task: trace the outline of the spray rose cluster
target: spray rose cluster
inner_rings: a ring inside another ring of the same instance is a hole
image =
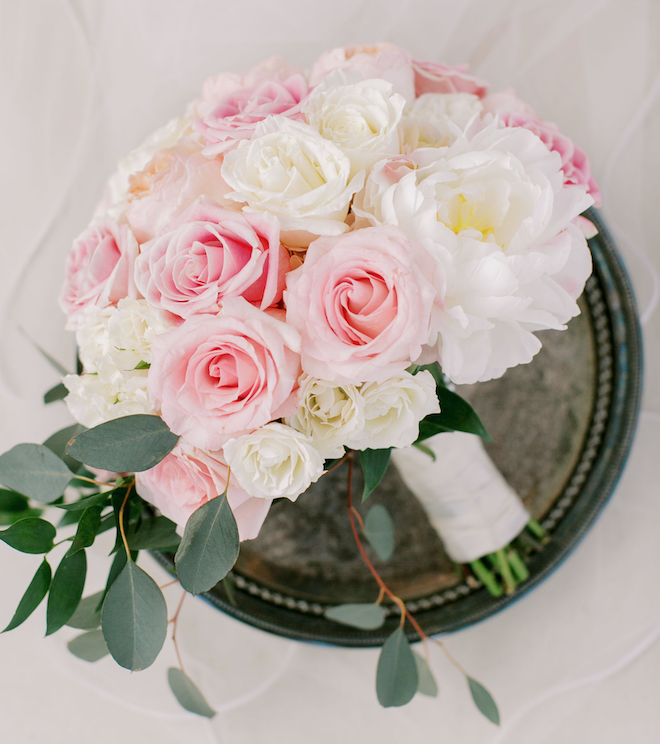
[[[346,449],[406,448],[416,440],[421,419],[440,411],[433,376],[415,366],[438,362],[452,382],[471,383],[501,376],[507,368],[530,361],[541,347],[535,331],[561,328],[580,311],[576,303],[592,267],[579,215],[599,198],[585,155],[552,125],[542,121],[510,91],[489,94],[488,85],[459,68],[418,60],[390,44],[332,50],[305,72],[273,58],[245,75],[223,73],[205,83],[201,97],[119,164],[90,225],[76,241],[68,259],[61,304],[77,337],[83,371],[65,378],[69,409],[87,427],[131,413],[157,413],[181,440],[159,465],[137,475],[137,492],[182,527],[195,509],[225,490],[243,540],[256,537],[274,497],[295,499],[324,474],[324,460],[341,457]]]

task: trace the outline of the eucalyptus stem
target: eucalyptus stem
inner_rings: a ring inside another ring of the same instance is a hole
[[[506,556],[504,549],[501,549],[490,555],[489,558],[497,569],[504,583],[507,595],[514,592],[516,587],[516,582]]]
[[[529,576],[529,572],[523,561],[517,551],[513,548],[509,548],[506,552],[506,558],[518,582],[524,582]]]
[[[503,592],[502,588],[493,574],[479,558],[477,560],[470,562],[469,565],[473,572],[486,588],[492,596],[497,597],[501,596]]]
[[[133,560],[131,555],[131,551],[128,542],[125,530],[124,521],[124,514],[132,486],[132,483],[126,490],[126,494],[120,509],[118,519],[120,532],[122,540],[127,556],[127,560],[129,563]]]

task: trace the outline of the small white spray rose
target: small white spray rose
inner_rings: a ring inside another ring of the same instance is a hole
[[[361,431],[364,426],[364,403],[357,386],[349,384],[342,384],[332,381],[322,380],[305,374],[300,380],[299,397],[299,408],[295,415],[285,420],[288,425],[306,435],[321,455],[327,459],[341,457],[344,453],[344,447],[355,433]]]
[[[223,448],[224,455],[232,474],[243,490],[253,497],[270,499],[278,497],[285,497],[293,501],[323,474],[323,459],[305,435],[283,424],[270,423],[249,434],[228,441]]]
[[[419,422],[427,415],[441,412],[437,397],[435,382],[430,372],[424,370],[415,375],[405,371],[398,373],[379,383],[369,383],[362,386],[360,392],[364,402],[364,411],[365,423],[363,429],[353,436],[350,447],[359,450],[369,449],[400,448],[410,446],[419,436]]]
[[[108,338],[110,346],[110,354],[120,369],[127,370],[135,369],[140,362],[150,364],[152,359],[151,354],[151,347],[156,336],[168,330],[172,325],[166,321],[164,315],[145,300],[136,300],[124,299],[119,301],[116,312],[111,314],[108,321]]]

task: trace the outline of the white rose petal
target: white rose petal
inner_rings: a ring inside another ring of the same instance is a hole
[[[110,349],[110,354],[119,368],[125,370],[132,370],[141,362],[151,364],[151,347],[156,336],[170,329],[173,325],[167,322],[163,314],[158,309],[154,308],[145,300],[139,300],[121,299],[118,304],[116,311],[109,316],[108,325],[108,338]]]
[[[323,474],[323,459],[306,436],[288,426],[272,422],[247,435],[228,441],[222,449],[232,474],[241,486],[250,496],[270,499],[278,497],[286,497],[293,501]]]
[[[340,235],[349,229],[345,222],[352,196],[363,187],[365,174],[361,172],[350,179],[350,160],[336,145],[325,139],[309,125],[278,116],[272,116],[259,123],[251,140],[241,142],[238,148],[225,156],[222,168],[223,179],[235,190],[227,198],[247,203],[243,211],[266,211],[278,217],[282,230],[282,242],[291,247],[306,248],[314,238],[323,235]]]
[[[393,92],[393,85],[382,79],[361,80],[361,76],[336,69],[316,87],[302,108],[308,123],[325,138],[335,143],[351,160],[351,176],[363,169],[368,170],[386,155],[399,154],[400,142],[398,127],[405,104],[405,98]]]
[[[344,447],[355,432],[364,429],[364,402],[358,388],[353,385],[327,381],[306,375],[300,380],[299,397],[299,408],[296,415],[285,420],[287,424],[306,435],[320,454],[326,459],[341,457],[344,453]]]
[[[466,93],[443,94],[439,93],[426,93],[417,98],[406,113],[402,123],[404,147],[409,153],[420,147],[434,147],[447,146],[456,141],[458,130],[464,130],[473,118],[481,113],[483,107],[478,96]]]
[[[362,430],[354,434],[351,440],[350,447],[357,450],[407,447],[415,441],[419,434],[419,422],[427,415],[440,412],[434,379],[430,372],[424,370],[415,375],[405,372],[398,373],[383,382],[371,383],[362,386],[360,392],[364,402],[364,413],[365,423]]]

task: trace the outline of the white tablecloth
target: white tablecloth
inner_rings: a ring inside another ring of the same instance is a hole
[[[72,239],[83,228],[115,162],[196,95],[205,77],[220,70],[244,70],[274,53],[306,66],[326,47],[387,39],[411,50],[417,58],[470,63],[473,71],[498,87],[514,86],[542,117],[551,119],[588,151],[604,197],[603,213],[616,237],[635,285],[645,334],[647,386],[639,429],[629,464],[607,509],[574,553],[543,585],[497,617],[444,639],[450,650],[497,697],[504,724],[498,730],[475,711],[462,679],[438,652],[432,660],[442,690],[438,699],[418,698],[402,709],[379,709],[373,690],[377,650],[346,650],[292,642],[243,626],[197,600],[187,600],[180,622],[185,663],[220,713],[210,724],[180,710],[167,689],[164,672],[172,653],[170,643],[154,668],[131,676],[107,658],[93,666],[71,657],[64,647],[68,630],[43,640],[43,607],[22,628],[0,637],[0,732],[7,744],[103,743],[222,744],[441,741],[454,744],[657,743],[660,739],[660,502],[658,498],[660,405],[658,326],[658,204],[660,177],[660,6],[655,0],[398,0],[266,1],[177,0],[0,0],[0,283],[0,451],[22,441],[40,441],[70,420],[61,404],[44,408],[40,395],[58,379],[18,328],[65,361],[71,360],[72,340],[65,335],[56,302],[64,257]],[[0,544],[0,628],[8,622],[40,559],[19,554]],[[101,588],[107,568],[100,545],[91,552],[87,593]],[[179,590],[173,587],[167,597],[176,602]]]

